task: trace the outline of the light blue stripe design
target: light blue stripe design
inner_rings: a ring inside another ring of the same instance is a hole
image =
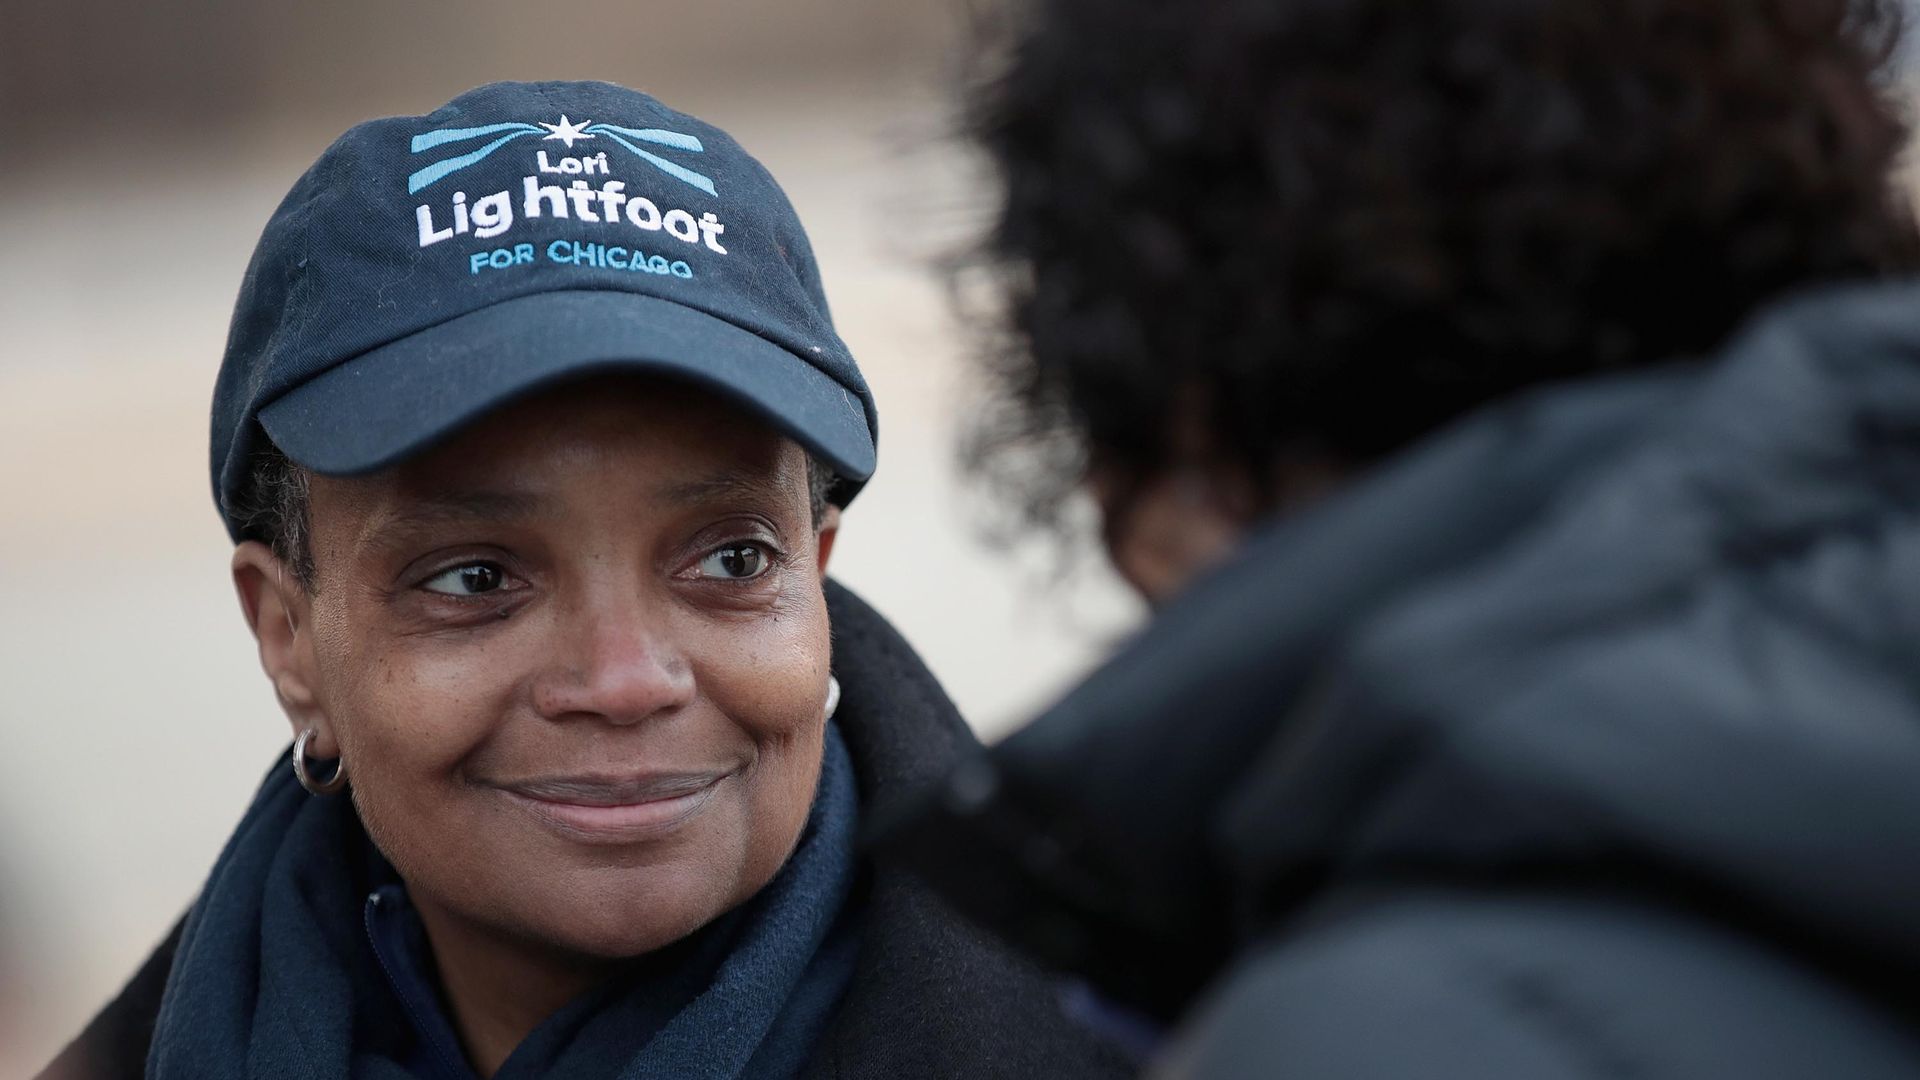
[[[592,125],[585,129],[589,132],[617,134],[641,141],[696,152],[703,152],[704,148],[698,137],[661,129],[631,129],[602,123]]]
[[[411,152],[416,153],[451,142],[461,141],[511,130],[537,134],[541,129],[534,125],[516,122],[510,122],[468,128],[442,129],[417,135],[412,139]]]
[[[513,131],[470,153],[431,164],[411,174],[408,179],[408,192],[412,194],[450,174],[482,161],[501,147],[523,135],[537,133],[539,129]]]
[[[669,175],[711,195],[718,195],[710,178],[635,146],[613,130],[607,129],[599,132]],[[603,128],[601,124],[594,128]]]

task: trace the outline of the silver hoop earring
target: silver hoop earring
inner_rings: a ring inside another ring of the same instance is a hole
[[[825,718],[831,720],[837,711],[841,698],[841,687],[836,678],[830,674],[828,681],[827,696],[825,707]]]
[[[293,769],[300,784],[313,795],[324,796],[337,793],[347,785],[347,773],[343,758],[336,759],[333,775],[324,781],[316,780],[308,766],[307,749],[316,732],[315,728],[307,728],[297,738],[292,751]]]

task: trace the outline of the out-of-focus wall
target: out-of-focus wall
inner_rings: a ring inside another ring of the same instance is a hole
[[[966,396],[963,329],[954,326],[929,261],[966,227],[974,203],[963,158],[945,141],[952,48],[965,28],[955,11],[929,0],[662,3],[262,3],[255,0],[106,4],[33,1],[10,5],[0,39],[0,546],[0,1075],[25,1075],[46,1059],[113,991],[186,905],[288,733],[258,670],[227,581],[228,547],[207,493],[206,411],[234,292],[258,229],[294,177],[344,126],[369,115],[426,110],[471,85],[497,78],[600,77],[642,87],[733,132],[781,178],[813,234],[840,327],[874,384],[882,415],[881,472],[847,517],[834,569],[888,612],[921,649],[975,723],[991,735],[1021,717],[1092,660],[1134,613],[1098,572],[1063,593],[981,547],[952,465],[952,423]]]
[[[267,0],[193,0],[151,5],[124,0],[9,0],[0,46],[0,136],[28,135],[84,144],[102,131],[152,130],[204,137],[324,121],[330,129],[373,113],[434,104],[469,86],[498,78],[605,77],[654,92],[696,86],[735,87],[749,96],[770,100],[773,87],[801,87],[844,76],[894,72],[917,78],[940,62],[963,16],[960,7],[923,0],[815,0],[809,3],[733,0],[688,3],[606,0],[461,0],[457,3],[394,3],[389,0],[331,0],[323,4]]]

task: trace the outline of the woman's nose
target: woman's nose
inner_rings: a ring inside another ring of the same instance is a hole
[[[689,703],[695,693],[692,664],[676,646],[668,629],[634,605],[625,605],[619,610],[599,609],[571,614],[572,626],[558,636],[560,644],[551,664],[534,685],[535,708],[547,719],[594,718],[617,724],[633,724]]]

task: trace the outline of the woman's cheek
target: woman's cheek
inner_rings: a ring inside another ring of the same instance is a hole
[[[355,660],[343,744],[353,756],[353,799],[370,837],[409,880],[423,884],[449,875],[449,867],[474,866],[476,837],[459,824],[471,822],[470,792],[461,781],[461,769],[506,713],[494,696],[499,671],[489,672],[485,657],[444,643],[401,639],[364,652]]]
[[[827,613],[816,575],[794,575],[807,578],[785,591],[778,605],[747,628],[737,623],[708,628],[702,674],[727,709],[754,729],[755,734],[773,737],[808,728],[823,715],[826,682],[830,671],[831,635]]]
[[[493,725],[496,709],[491,707],[511,673],[490,661],[490,652],[461,647],[447,648],[434,644],[401,652],[395,657],[396,673],[391,692],[383,695],[389,706],[408,715],[410,732],[454,752],[480,740]]]
[[[375,764],[379,775],[393,774],[427,792],[434,783],[450,779],[473,750],[483,744],[509,709],[513,682],[510,651],[473,642],[426,638],[389,639],[377,644],[373,638],[347,665],[354,673],[345,686],[347,706],[342,742]]]

